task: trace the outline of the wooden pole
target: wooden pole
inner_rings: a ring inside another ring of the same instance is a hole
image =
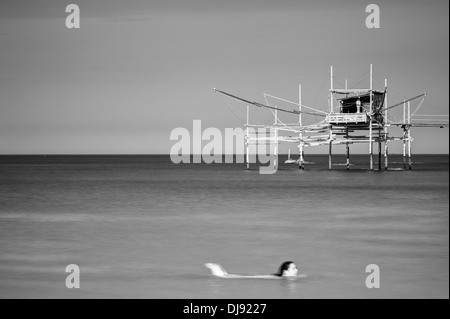
[[[403,108],[403,124],[406,124],[406,102],[404,99]]]
[[[332,141],[330,141],[329,144],[329,170],[333,169],[332,168]]]
[[[403,106],[403,136],[402,140],[403,144],[403,161],[404,169],[406,169],[406,137],[407,133],[406,130],[406,103],[404,103]]]
[[[349,144],[347,141],[346,146],[346,169],[349,170],[350,168],[350,153]],[[346,127],[346,136],[348,142],[349,136],[348,127]]]
[[[249,105],[247,105],[247,118],[246,125],[247,123],[246,134],[246,158],[247,170],[251,169],[250,168],[250,162],[249,145],[249,140],[250,142],[249,135]]]
[[[385,139],[384,150],[385,166],[385,170],[389,169],[388,168],[388,128],[387,123],[388,119],[387,118],[388,114],[387,105],[388,100],[387,99],[387,79],[385,79],[385,95],[384,106],[386,107],[385,111],[384,120],[384,131]]]
[[[411,126],[408,126],[408,136],[407,134],[408,142],[408,167],[410,171],[412,168],[411,150]],[[410,102],[409,101],[408,104],[408,124],[411,124],[410,104]]]
[[[405,170],[407,165],[406,162],[406,140],[407,130],[405,125],[403,128],[403,165]]]
[[[333,89],[333,68],[331,65],[330,70],[330,95],[331,93],[330,100],[330,113],[333,113],[333,96],[334,96],[332,91]]]
[[[330,134],[329,139],[330,137],[329,146],[329,170],[333,169],[332,168],[332,128],[330,128]]]
[[[372,64],[370,64],[370,91],[369,95],[370,97],[369,108],[370,112],[369,129],[369,146],[370,166],[370,170],[373,170],[373,146],[372,133],[373,135],[372,128],[372,107],[373,109],[372,102]]]
[[[275,115],[275,134],[274,139],[275,143],[274,148],[274,155],[273,153],[274,159],[274,169],[277,170],[278,168],[278,160],[277,162],[278,156],[278,125],[277,127],[278,121],[278,115],[277,117],[278,112],[277,108],[279,107],[275,106],[276,109],[275,110],[274,117]]]
[[[381,150],[382,146],[381,137],[381,127],[379,127],[378,130],[378,170],[381,170],[382,166],[382,154]]]
[[[346,140],[347,138],[346,147],[346,169],[349,170],[350,168],[350,152],[348,140],[349,138],[349,134],[348,125],[346,128]],[[347,92],[348,88],[348,82],[346,78],[345,80],[345,89]],[[348,94],[346,94],[346,97],[348,97]]]
[[[378,125],[378,170],[381,170],[382,165],[381,162],[381,132],[381,128],[379,123]],[[377,105],[378,107],[380,106],[378,105]]]
[[[330,113],[333,113],[333,96],[334,96],[332,91],[333,89],[333,68],[334,67],[330,66]],[[332,126],[330,126],[330,134],[329,139],[330,137],[329,146],[329,170],[333,169],[332,168]]]
[[[304,169],[304,167],[303,160],[304,162],[303,155],[303,148],[302,133],[300,130],[299,136],[300,140],[299,147],[299,169]],[[301,131],[302,129],[302,96],[301,85],[299,85],[299,127]]]

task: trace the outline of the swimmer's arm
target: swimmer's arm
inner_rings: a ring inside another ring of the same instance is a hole
[[[246,278],[263,279],[278,279],[282,277],[271,275],[241,275],[231,274],[227,274],[223,276],[220,277],[225,278],[237,278],[235,279],[242,278]]]
[[[243,275],[227,274],[224,278],[246,278],[265,279],[280,279],[285,278],[283,277],[282,277],[274,275]],[[295,277],[286,277],[287,278],[293,278],[291,279],[300,278],[305,278],[308,276],[305,274],[301,274]]]
[[[211,270],[211,274],[214,276],[222,278],[245,278],[266,279],[278,279],[282,278],[282,277],[274,275],[246,275],[228,274],[224,268],[219,264],[210,263],[206,263],[205,267]],[[306,275],[302,274],[296,277],[298,278],[302,278],[306,277]]]
[[[228,274],[224,268],[219,264],[210,263],[206,263],[208,264],[205,264],[205,267],[211,270],[211,274],[214,276],[222,278],[249,278],[268,279],[275,279],[280,278],[280,277],[272,275],[244,275]]]

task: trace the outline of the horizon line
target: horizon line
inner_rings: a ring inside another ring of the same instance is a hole
[[[0,154],[0,156],[171,156],[171,153],[24,153],[20,153],[16,154],[10,153],[12,154]],[[450,153],[416,153],[411,156],[418,155],[448,155],[449,157]],[[312,154],[306,154],[306,156],[311,156],[320,155],[328,156],[328,153],[314,153]],[[370,156],[369,154],[363,153],[351,153],[350,157],[354,155],[361,156]],[[245,156],[245,153],[238,154],[232,153],[234,154],[220,154],[223,156],[229,155],[238,156]],[[185,155],[176,155],[179,156],[202,156],[205,154],[187,154]],[[403,153],[391,153],[387,156],[398,155],[403,156]],[[331,156],[340,155],[347,155],[344,153],[336,153]],[[288,155],[288,153],[281,153],[277,155]],[[298,154],[292,154],[291,152],[291,156],[298,156]],[[374,153],[372,156],[376,157],[379,155]],[[209,156],[215,156],[217,155],[206,154]],[[250,155],[255,155],[254,153]],[[384,157],[384,154],[381,155]]]

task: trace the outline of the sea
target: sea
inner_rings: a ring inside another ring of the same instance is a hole
[[[402,156],[390,155],[389,170],[369,170],[368,155],[352,155],[350,170],[346,169],[344,156],[335,156],[333,170],[328,170],[328,156],[310,154],[305,170],[299,170],[296,164],[285,164],[281,155],[279,171],[271,175],[259,175],[259,164],[251,164],[249,171],[244,164],[173,163],[168,155],[59,155],[13,156],[0,156],[0,298],[94,298],[219,299],[440,298],[449,298],[449,155],[414,155],[412,169],[404,171]],[[282,261],[294,261],[303,277],[295,280],[225,279],[212,277],[204,263],[218,263],[231,274],[260,275],[275,273]],[[74,281],[76,273],[79,279],[79,288],[68,288]],[[79,272],[72,272],[68,265],[76,265]]]

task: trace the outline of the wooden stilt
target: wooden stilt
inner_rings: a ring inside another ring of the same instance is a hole
[[[410,170],[412,169],[411,150],[411,126],[408,126],[407,134],[408,144],[408,169]],[[411,124],[411,118],[410,107],[410,103],[408,100],[408,109],[407,107],[408,113],[408,124]]]
[[[304,170],[304,165],[303,148],[303,144],[301,141],[300,145],[299,164],[299,169]]]
[[[409,128],[408,131],[408,169],[411,170],[412,168],[412,163],[411,146],[411,142],[410,129],[412,128]]]
[[[403,164],[405,170],[407,168],[406,153],[406,137],[407,133],[406,122],[406,103],[404,100],[403,107],[403,136],[402,140],[403,144]]]
[[[379,127],[378,132],[378,170],[381,170],[382,164],[382,159],[381,146],[382,148],[381,139],[381,127]]]
[[[387,108],[387,101],[388,103],[387,96],[387,79],[385,79],[385,95],[384,106],[386,107],[385,111],[384,120],[384,141],[385,139],[384,149],[385,169],[386,170],[388,170],[388,128],[387,124],[388,120],[387,115],[388,117]]]
[[[300,132],[299,135],[300,140],[299,147],[299,159],[298,163],[299,165],[299,169],[303,170],[304,169],[303,156],[303,142],[301,141],[302,137],[302,132]],[[301,131],[302,125],[302,98],[301,85],[299,85],[299,125]]]
[[[372,138],[373,130],[372,126],[373,124],[372,118],[373,112],[373,99],[372,94],[373,96],[372,87],[372,64],[370,64],[370,104],[369,102],[370,110],[370,119],[369,126],[370,124],[369,131],[369,146],[370,166],[370,170],[373,170],[373,142]]]
[[[329,140],[330,138],[329,145],[329,170],[333,169],[332,168],[332,130],[330,127],[330,133]]]
[[[329,170],[333,169],[332,168],[332,142],[330,139],[329,146]]]
[[[373,150],[372,131],[372,121],[370,118],[369,139],[369,150],[370,170],[373,170]]]
[[[334,110],[333,109],[334,98],[333,91],[333,68],[331,65],[330,70],[330,114],[332,114]],[[330,138],[329,145],[329,170],[333,169],[332,168],[332,127],[330,127],[330,133],[329,140]]]
[[[403,164],[405,170],[407,166],[406,155],[406,134],[407,134],[406,130],[406,126],[404,126],[403,131],[403,136],[402,140],[403,144]]]
[[[330,70],[330,95],[331,93],[330,100],[330,113],[333,113],[334,111],[333,103],[334,103],[333,97],[334,99],[333,90],[333,68],[331,65]]]
[[[250,140],[249,137],[249,105],[247,105],[247,117],[246,140],[246,169],[249,170],[250,168],[250,162],[249,145]]]
[[[274,152],[273,156],[274,158],[274,169],[277,170],[278,168],[278,126],[277,128],[278,122],[278,115],[277,106],[275,106],[275,116],[274,114],[275,120],[275,132],[274,141],[275,139]]]
[[[347,141],[346,146],[346,169],[349,170],[350,168],[350,151],[349,144]],[[348,126],[346,129],[346,136],[347,140],[349,139]]]

